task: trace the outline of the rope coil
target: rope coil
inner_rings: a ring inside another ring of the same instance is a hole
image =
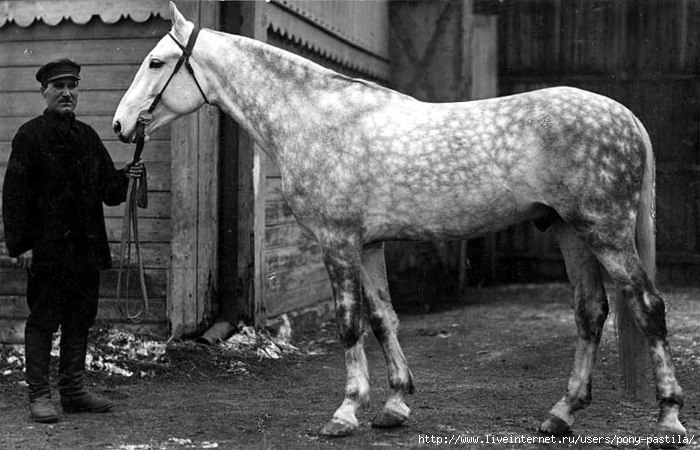
[[[138,179],[130,178],[127,191],[124,216],[122,226],[122,235],[120,247],[120,259],[118,271],[116,293],[117,299],[125,306],[119,305],[121,315],[133,323],[140,323],[149,315],[149,303],[141,254],[140,238],[138,232],[138,208],[144,208],[148,207],[146,172],[145,167],[142,177]],[[131,313],[129,298],[129,284],[131,260],[131,251],[132,243],[135,249],[140,284],[141,302],[139,309],[135,313]],[[139,124],[140,132],[132,164],[138,161],[144,145],[143,129],[145,125],[140,119]],[[124,284],[124,292],[122,297],[122,284]],[[124,277],[124,283],[121,282]]]

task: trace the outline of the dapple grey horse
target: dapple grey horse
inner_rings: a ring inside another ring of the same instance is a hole
[[[610,274],[647,345],[652,364],[660,410],[656,433],[664,435],[686,433],[678,418],[683,401],[667,341],[664,300],[654,286],[654,160],[648,136],[640,121],[626,108],[609,98],[573,88],[553,88],[488,100],[440,104],[425,103],[376,84],[346,77],[295,55],[251,39],[195,27],[171,4],[173,28],[149,53],[114,115],[114,128],[124,142],[134,141],[139,123],[146,135],[211,101],[248,131],[281,170],[283,196],[300,225],[320,246],[334,294],[339,335],[345,348],[347,377],[344,401],[321,430],[321,435],[344,436],[358,428],[357,411],[368,405],[370,388],[363,344],[363,315],[367,319],[384,352],[392,394],[372,425],[379,427],[400,426],[410,415],[404,397],[414,391],[414,380],[397,338],[398,319],[391,305],[383,252],[384,240],[430,240],[468,238],[528,220],[554,232],[562,250],[574,294],[578,338],[573,369],[564,397],[555,404],[539,429],[548,434],[568,433],[573,423],[572,413],[591,402],[591,373],[609,307],[600,271],[604,268]]]

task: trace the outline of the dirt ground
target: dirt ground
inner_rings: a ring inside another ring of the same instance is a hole
[[[29,419],[21,373],[0,376],[0,449],[73,449],[298,448],[309,449],[344,448],[431,448],[435,447],[482,448],[635,448],[647,446],[616,444],[492,444],[495,437],[514,439],[540,436],[535,431],[551,406],[562,396],[573,358],[575,331],[568,285],[538,286],[517,286],[469,290],[466,298],[439,302],[431,313],[403,313],[400,337],[416,380],[417,392],[408,399],[413,413],[404,427],[394,430],[377,430],[368,426],[388,395],[383,357],[375,339],[369,335],[366,342],[373,393],[371,406],[360,416],[361,428],[354,436],[338,439],[319,438],[318,430],[342,401],[345,375],[342,351],[332,324],[294,342],[300,351],[286,353],[280,359],[261,358],[249,352],[235,353],[188,344],[169,346],[166,363],[143,367],[145,378],[89,373],[90,388],[114,400],[117,410],[109,414],[72,414],[53,425],[35,424]],[[614,325],[608,320],[595,373],[592,406],[576,415],[574,434],[589,437],[644,437],[651,433],[657,410],[651,399],[630,402],[621,391]],[[687,394],[682,419],[691,436],[700,429],[700,335],[700,289],[664,288],[668,301],[670,338],[680,382]],[[465,440],[476,438],[489,443],[467,444]],[[685,448],[700,448],[699,437]],[[455,435],[457,443],[445,442]]]

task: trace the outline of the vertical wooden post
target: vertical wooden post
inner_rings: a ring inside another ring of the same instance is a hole
[[[172,339],[198,331],[212,314],[214,307],[217,277],[218,225],[218,110],[214,107],[204,107],[197,112],[179,119],[171,128],[171,149],[172,157],[171,219],[172,225],[171,258],[167,307]],[[187,19],[202,27],[218,28],[219,8],[217,4],[186,2],[179,5],[179,9]]]
[[[181,337],[194,319],[193,305],[197,300],[196,281],[197,249],[197,152],[198,120],[189,116],[177,120],[172,126],[171,139],[172,164],[171,169],[172,186],[171,191],[171,222],[172,226],[171,253],[167,307],[171,330],[171,339]]]
[[[471,44],[471,52],[469,64],[471,77],[470,96],[472,100],[488,98],[497,96],[498,65],[497,20],[496,16],[478,15],[473,15],[472,19]],[[496,276],[497,254],[495,233],[491,232],[486,234],[483,261],[487,283],[494,283]]]
[[[461,77],[464,81],[462,95],[461,93],[462,100],[470,100],[473,83],[472,65],[471,60],[472,60],[473,24],[473,4],[472,0],[464,0],[462,3],[462,19],[461,23],[462,43],[461,47],[462,55],[462,73]],[[468,240],[460,240],[459,245],[458,282],[458,294],[463,294],[469,279],[467,277],[468,263]]]
[[[219,200],[218,195],[218,184],[219,148],[219,109],[214,106],[207,105],[198,112],[197,116],[199,128],[198,145],[199,150],[198,173],[198,255],[197,280],[198,292],[197,325],[207,322],[211,319],[215,311],[218,274],[218,238],[219,232],[218,209]],[[218,29],[220,20],[220,6],[215,2],[200,3],[200,27],[212,29]]]
[[[474,81],[473,65],[472,62],[473,58],[474,36],[474,23],[473,0],[463,0],[461,3],[461,11],[462,19],[460,25],[462,37],[461,54],[463,89],[461,93],[462,100],[467,100],[471,99]]]
[[[460,295],[464,293],[467,285],[468,279],[467,275],[468,265],[468,240],[460,240],[459,243],[459,251],[458,284],[458,294]]]
[[[239,173],[239,137],[240,131],[237,123],[224,113],[220,111],[219,199],[219,241],[218,264],[219,277],[217,293],[219,310],[217,320],[226,322],[233,326],[237,325],[241,317],[246,315],[247,293],[243,288],[246,264],[241,262],[243,254],[248,254],[242,246],[249,240],[241,241],[240,231],[247,216],[240,215],[244,205],[241,200],[252,196],[252,190],[250,195],[243,195],[242,190],[245,186],[241,181]],[[221,2],[221,31],[233,34],[240,34],[240,2]]]
[[[498,67],[497,20],[496,16],[477,15],[473,14],[472,0],[462,2],[462,29],[463,39],[462,58],[465,99],[474,100],[497,96],[497,71]],[[495,276],[497,259],[495,233],[489,233],[484,237],[485,244],[483,261],[487,282],[494,282]],[[468,281],[466,276],[468,255],[468,241],[460,241],[459,264],[459,275],[458,292],[462,293]]]
[[[240,278],[243,297],[247,304],[243,306],[248,313],[242,315],[251,316],[256,327],[262,328],[266,320],[266,312],[264,292],[264,272],[265,202],[266,156],[246,132],[241,130],[239,141],[239,215],[241,222],[239,226],[239,273],[243,272],[244,277]],[[267,25],[266,2],[242,2],[240,6],[242,19],[241,34],[262,41],[267,41]]]

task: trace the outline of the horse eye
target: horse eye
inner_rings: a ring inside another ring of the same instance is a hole
[[[164,64],[164,62],[159,60],[151,60],[148,68],[155,69],[162,67]]]

